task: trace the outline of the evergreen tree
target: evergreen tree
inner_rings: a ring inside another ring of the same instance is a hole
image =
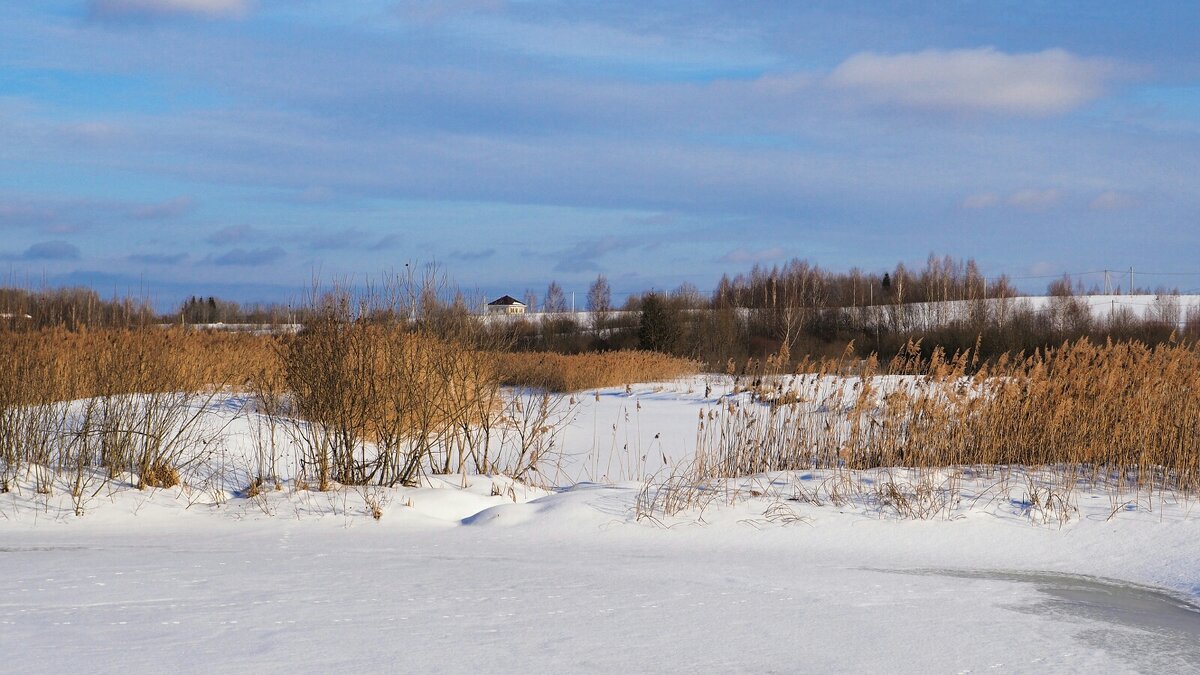
[[[680,330],[679,321],[674,310],[669,304],[666,299],[655,293],[651,292],[642,299],[638,333],[639,343],[642,349],[667,353],[672,353],[678,341]]]

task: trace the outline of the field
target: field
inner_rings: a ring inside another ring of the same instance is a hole
[[[0,0],[0,520],[0,673],[946,673],[1200,673],[1200,104],[1200,3],[852,2],[675,3],[434,0],[328,3],[291,0]]]
[[[25,672],[251,669],[273,672],[309,669],[452,671],[872,670],[933,671],[1191,670],[1200,667],[1200,581],[1193,563],[1200,551],[1197,503],[1196,351],[1190,346],[1079,345],[988,365],[912,352],[884,364],[852,357],[786,366],[772,359],[745,376],[692,374],[690,365],[642,354],[578,361],[533,356],[514,357],[519,367],[437,341],[398,341],[370,332],[339,342],[345,370],[307,370],[336,346],[317,333],[306,347],[275,338],[189,334],[38,336],[8,342],[11,349],[127,359],[122,369],[50,367],[33,381],[34,358],[4,378],[5,490],[0,496],[1,648]],[[380,377],[376,359],[383,348],[422,375],[429,401],[401,399],[393,414],[350,372]],[[655,384],[630,381],[655,367],[668,374]],[[561,386],[528,388],[555,371]],[[325,378],[305,395],[301,375]],[[379,467],[412,466],[408,480]],[[380,432],[397,429],[389,447]]]

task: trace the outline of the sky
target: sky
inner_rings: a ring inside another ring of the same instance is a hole
[[[1136,268],[1140,285],[1200,290],[1200,2],[662,2],[195,0],[20,0],[0,3],[0,267],[10,285],[89,285],[104,294],[139,293],[167,306],[192,293],[248,301],[290,301],[316,280],[357,282],[414,264],[436,263],[455,284],[491,295],[542,293],[551,279],[581,296],[597,274],[607,275],[616,295],[689,283],[710,291],[721,276],[802,257],[831,270],[885,271],[900,261],[919,267],[930,253],[975,259],[986,275],[1008,274],[1025,287],[1044,289],[1047,275]]]

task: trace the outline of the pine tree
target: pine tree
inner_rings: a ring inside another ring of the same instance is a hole
[[[666,300],[654,292],[648,294],[643,298],[638,332],[639,342],[642,349],[667,353],[672,353],[678,341],[680,330],[679,321],[673,309]]]

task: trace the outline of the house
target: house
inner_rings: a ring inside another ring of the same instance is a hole
[[[487,310],[489,314],[524,314],[526,311],[526,305],[518,300],[508,294],[487,304]]]

